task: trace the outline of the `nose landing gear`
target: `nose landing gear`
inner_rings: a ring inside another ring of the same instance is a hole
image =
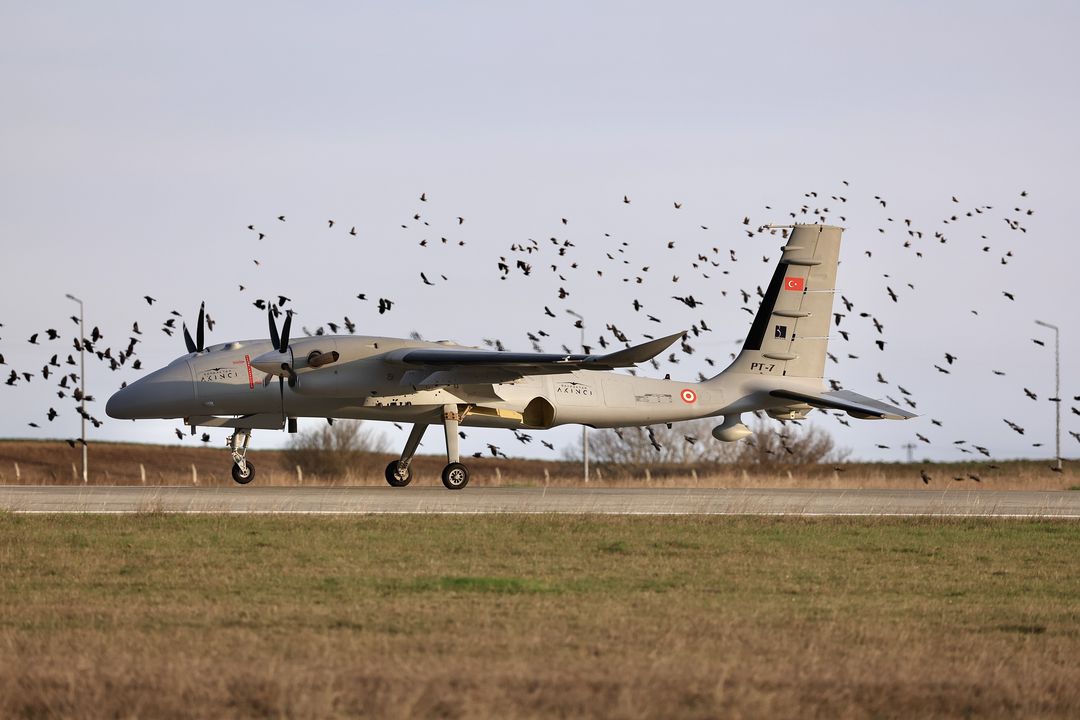
[[[255,469],[254,464],[246,460],[246,454],[250,440],[251,431],[247,429],[238,429],[229,438],[229,445],[234,463],[232,470],[232,478],[239,484],[248,484],[255,478]]]

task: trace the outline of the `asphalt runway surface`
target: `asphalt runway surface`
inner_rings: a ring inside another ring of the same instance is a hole
[[[467,488],[458,492],[436,487],[260,487],[0,486],[0,510],[19,513],[79,513],[116,514],[144,512],[246,514],[437,514],[533,513],[654,515],[916,516],[1080,519],[1080,492],[1026,491],[764,489]]]

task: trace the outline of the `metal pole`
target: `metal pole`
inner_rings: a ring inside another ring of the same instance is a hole
[[[588,428],[583,423],[582,429],[583,466],[584,482],[589,483],[589,461]],[[567,314],[573,316],[579,320],[580,324],[580,339],[581,349],[584,354],[585,350],[585,338],[584,317],[578,313],[572,310],[566,310]]]
[[[68,293],[66,297],[80,304],[80,319],[79,323],[80,331],[80,405],[81,427],[82,461],[82,483],[86,485],[88,481],[87,466],[86,418],[85,404],[86,400],[85,373],[85,339],[84,306],[83,301]]]
[[[1059,328],[1055,325],[1038,320],[1035,320],[1036,324],[1052,329],[1055,333],[1055,394],[1056,402],[1054,403],[1056,407],[1055,430],[1055,456],[1056,462],[1055,466],[1057,470],[1062,470],[1062,461],[1060,443],[1060,419],[1061,415],[1060,372],[1059,333]]]

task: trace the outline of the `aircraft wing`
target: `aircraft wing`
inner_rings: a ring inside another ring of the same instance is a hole
[[[846,390],[815,393],[779,389],[770,391],[771,396],[805,403],[818,408],[835,409],[844,411],[860,419],[905,419],[916,417],[916,415],[893,405]]]
[[[417,368],[406,373],[410,385],[433,385],[506,382],[521,376],[564,373],[576,370],[610,370],[622,367],[630,367],[656,357],[685,334],[682,332],[603,355],[568,355],[544,353],[524,353],[445,348],[423,348],[407,349],[393,353],[388,360]]]

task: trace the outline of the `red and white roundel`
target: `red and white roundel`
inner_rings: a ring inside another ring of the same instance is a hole
[[[682,401],[688,404],[696,403],[697,395],[693,390],[689,389],[683,389],[680,394]]]

